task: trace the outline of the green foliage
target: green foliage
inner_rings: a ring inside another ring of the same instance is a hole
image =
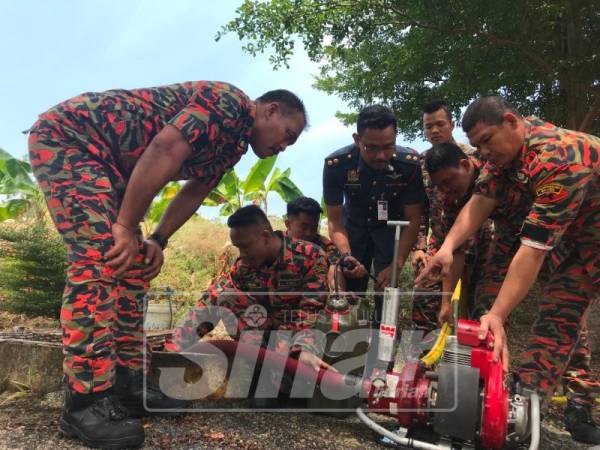
[[[267,197],[270,192],[276,192],[286,203],[302,195],[301,191],[290,178],[291,172],[290,167],[283,172],[278,168],[273,169],[278,156],[273,156],[265,159],[261,159],[254,164],[245,180],[240,180],[234,169],[230,169],[223,177],[220,182],[209,194],[203,204],[207,206],[221,206],[220,215],[225,216],[230,215],[247,201],[260,205],[267,213],[268,209]]]
[[[338,95],[356,109],[373,102],[385,102],[397,112],[401,131],[411,138],[421,131],[420,108],[431,99],[447,99],[457,117],[462,108],[479,94],[500,93],[526,114],[537,114],[560,125],[600,132],[600,21],[598,15],[600,0],[540,0],[528,1],[456,0],[445,2],[413,0],[246,0],[237,10],[237,17],[224,26],[216,38],[233,31],[245,44],[244,49],[252,55],[272,50],[270,60],[274,67],[287,66],[296,44],[301,43],[311,59],[322,66],[315,85],[325,92]],[[343,119],[352,120],[353,114],[339,114]]]
[[[66,256],[66,249],[59,235],[55,232],[40,224],[35,224],[31,226],[18,226],[14,224],[0,224],[0,292],[0,308],[16,313],[34,316],[58,317],[60,309],[65,282]]]
[[[41,211],[42,198],[41,193],[31,178],[31,168],[29,163],[16,159],[0,147],[0,222],[10,219],[15,219],[20,217],[33,210],[38,213]]]

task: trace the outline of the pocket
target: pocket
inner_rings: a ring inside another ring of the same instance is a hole
[[[111,233],[111,224],[115,219],[118,208],[118,200],[108,177],[95,177],[88,180],[84,174],[78,174],[72,178],[59,179],[51,181],[50,197],[48,201],[48,208],[57,228],[67,244],[74,244],[82,235],[91,238]]]

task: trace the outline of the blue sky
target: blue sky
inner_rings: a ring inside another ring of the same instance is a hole
[[[0,86],[0,147],[19,157],[26,154],[26,138],[21,132],[33,123],[37,115],[60,101],[87,91],[100,91],[113,88],[134,88],[160,85],[192,80],[219,80],[233,83],[254,98],[272,88],[287,88],[298,94],[304,101],[308,109],[311,126],[292,147],[278,157],[277,167],[292,167],[292,178],[305,194],[320,199],[323,158],[334,150],[350,143],[352,130],[343,126],[335,117],[336,110],[347,111],[345,104],[337,98],[316,90],[312,86],[317,67],[300,49],[290,62],[290,69],[271,70],[267,54],[254,58],[241,51],[242,43],[231,33],[215,43],[214,37],[221,26],[234,17],[240,1],[222,0],[217,3],[194,0],[159,1],[145,0],[64,0],[52,2],[37,0],[26,1],[0,0],[0,53],[2,57],[2,82]],[[250,150],[235,167],[242,178],[257,159]],[[270,198],[270,213],[283,214],[284,205],[275,195]],[[201,208],[201,215],[211,217],[216,216],[213,208]],[[425,142],[417,141],[410,144],[419,151],[428,147]],[[398,144],[408,144],[399,135]]]

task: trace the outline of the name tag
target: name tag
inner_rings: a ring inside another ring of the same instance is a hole
[[[301,275],[290,273],[291,274],[281,273],[279,275],[278,286],[279,290],[286,290],[291,291],[296,290],[300,283],[302,279]]]
[[[377,210],[378,220],[383,221],[387,221],[388,219],[388,202],[386,201],[381,200],[377,202]]]

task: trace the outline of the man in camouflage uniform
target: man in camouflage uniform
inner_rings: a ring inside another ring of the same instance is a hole
[[[444,203],[443,195],[434,186],[425,166],[425,159],[427,150],[420,155],[421,165],[425,190],[427,197],[427,209],[422,217],[417,242],[413,250],[411,261],[415,276],[419,275],[420,271],[430,256],[434,255],[443,241],[444,237],[442,222]],[[465,154],[469,154],[474,150],[469,146],[455,141],[453,136],[454,122],[447,102],[440,100],[434,100],[424,106],[422,112],[423,131],[426,139],[433,145],[447,143],[457,144]],[[441,302],[442,282],[432,281],[422,286],[413,296],[412,315],[412,321],[416,329],[428,332],[437,328]],[[461,276],[466,282],[466,286],[470,285],[470,276],[473,266],[470,258]],[[468,294],[468,289],[464,289],[461,295],[461,304],[473,303]]]
[[[325,305],[327,298],[327,257],[321,248],[309,242],[289,237],[278,231],[274,232],[264,212],[254,204],[238,209],[228,220],[231,241],[241,254],[230,269],[211,284],[194,309],[192,309],[182,324],[176,328],[173,339],[167,348],[172,351],[184,350],[213,328],[222,319],[229,334],[238,339],[242,332],[251,332],[244,335],[245,341],[260,345],[265,344],[269,334],[264,331],[279,330],[292,331],[291,340],[275,342],[278,352],[290,353],[316,370],[331,367],[318,356],[321,352],[311,328],[319,312]]]
[[[341,268],[337,266],[341,260],[341,254],[333,242],[333,241],[319,233],[319,224],[322,211],[321,207],[317,201],[308,197],[300,197],[287,204],[287,215],[285,223],[287,229],[286,234],[293,238],[305,240],[315,244],[322,248],[325,252],[327,256],[328,272],[328,282],[330,290],[336,289],[336,270],[337,272],[337,285],[340,290],[345,290],[345,282]]]
[[[592,420],[593,391],[598,389],[598,382],[589,378],[589,351],[584,331],[586,314],[598,296],[597,289],[600,281],[600,138],[588,134],[562,129],[535,118],[523,119],[514,108],[500,97],[491,96],[478,99],[469,106],[464,116],[463,127],[470,140],[490,161],[483,170],[472,197],[462,210],[439,251],[429,262],[421,277],[437,270],[446,275],[452,264],[452,254],[490,215],[497,206],[521,208],[523,201],[530,207],[529,212],[522,224],[520,236],[521,244],[511,263],[500,291],[489,313],[481,317],[480,337],[484,337],[489,329],[495,336],[494,353],[496,359],[502,351],[508,364],[504,323],[510,313],[526,295],[535,281],[545,260],[542,292],[539,301],[539,312],[518,370],[520,381],[525,388],[536,389],[545,399],[552,394],[561,375],[571,378],[566,387],[569,401],[565,413],[566,428],[575,440],[596,444],[600,443],[600,431]]]
[[[134,419],[124,419],[120,399],[134,416],[143,414],[141,381],[143,360],[143,301],[149,280],[158,274],[163,260],[162,251],[169,237],[194,213],[224,173],[240,159],[250,145],[261,159],[277,153],[292,145],[307,124],[301,100],[286,90],[270,91],[255,101],[228,83],[199,81],[153,88],[86,93],[57,105],[41,115],[30,131],[29,146],[33,171],[46,198],[51,215],[68,248],[69,265],[61,315],[63,331],[64,367],[68,390],[60,428],[65,434],[77,436],[88,445],[117,447],[139,445],[144,439],[141,421]],[[176,196],[153,234],[142,243],[139,224],[153,198],[168,181],[188,180]],[[164,407],[179,404],[154,390],[144,393],[151,407]]]
[[[442,236],[448,233],[461,209],[471,196],[477,178],[484,163],[476,151],[466,155],[455,143],[442,143],[435,145],[427,151],[425,158],[425,168],[438,198],[441,202],[442,211],[440,221]],[[492,267],[485,262],[490,250],[492,235],[489,221],[455,253],[454,263],[450,275],[442,280],[442,292],[441,303],[437,312],[439,324],[451,321],[452,313],[450,306],[451,294],[459,277],[464,273],[466,262],[472,267],[470,280],[463,280],[463,290],[471,290],[471,285],[483,284],[485,280],[485,273]]]

